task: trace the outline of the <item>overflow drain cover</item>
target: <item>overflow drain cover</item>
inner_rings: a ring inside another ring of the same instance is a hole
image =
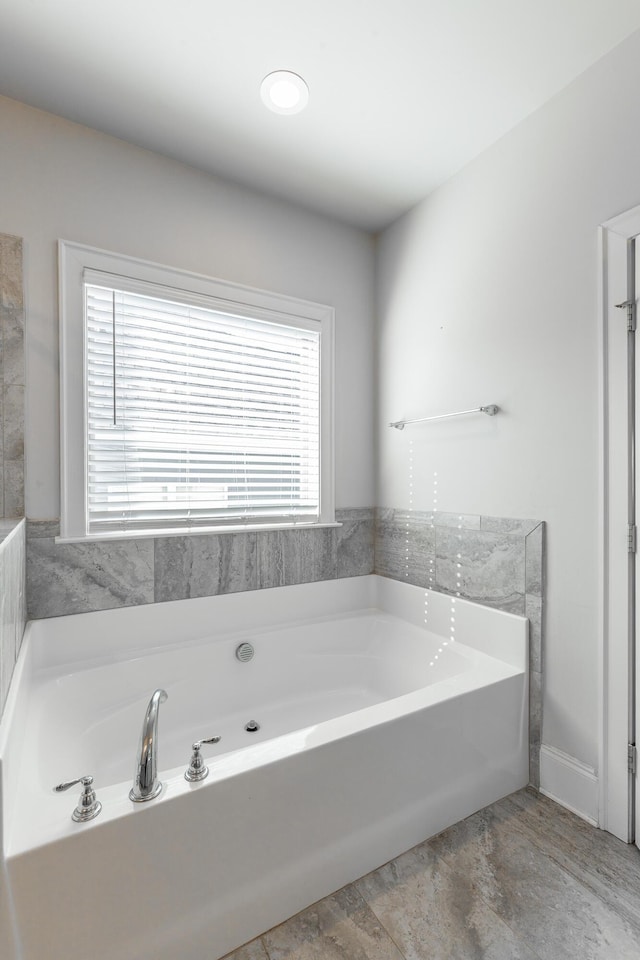
[[[257,732],[260,728],[259,724],[255,720],[251,720],[244,727],[245,731],[250,732]]]
[[[255,651],[251,643],[247,642],[242,642],[236,649],[235,654],[237,659],[242,662],[248,662],[253,658]]]

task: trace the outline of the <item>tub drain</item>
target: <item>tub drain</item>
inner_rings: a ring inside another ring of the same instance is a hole
[[[244,728],[246,731],[251,733],[256,732],[260,729],[260,725],[256,721],[252,720],[247,723]]]
[[[235,654],[237,659],[241,662],[248,662],[254,657],[254,648],[250,642],[242,642],[236,649]]]

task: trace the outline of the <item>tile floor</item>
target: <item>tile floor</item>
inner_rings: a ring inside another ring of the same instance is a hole
[[[228,956],[227,960],[565,960],[640,960],[640,851],[587,824],[529,788],[490,806],[311,907]]]

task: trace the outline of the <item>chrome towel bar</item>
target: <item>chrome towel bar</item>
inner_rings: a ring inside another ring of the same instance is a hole
[[[443,414],[430,417],[396,421],[389,424],[390,427],[394,427],[399,430],[404,429],[405,425],[409,424],[433,421],[470,414],[479,413],[483,413],[489,416],[494,416],[499,412],[499,407],[494,404],[479,407],[448,414]]]

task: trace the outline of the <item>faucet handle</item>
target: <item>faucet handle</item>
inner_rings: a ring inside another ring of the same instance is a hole
[[[200,746],[205,743],[217,743],[221,740],[221,736],[216,735],[209,738],[204,738],[195,742],[192,746],[193,750],[200,749]]]
[[[101,811],[102,805],[97,799],[95,791],[92,786],[93,782],[93,776],[85,776],[71,781],[60,783],[54,787],[54,792],[60,792],[65,791],[74,785],[81,784],[83,788],[78,803],[71,816],[75,822],[84,822],[95,818]]]
[[[192,746],[192,754],[189,766],[185,772],[184,776],[187,781],[192,782],[204,780],[208,776],[209,770],[202,759],[200,752],[202,744],[207,743],[219,743],[221,736],[214,736],[209,738],[204,738],[193,743]]]

